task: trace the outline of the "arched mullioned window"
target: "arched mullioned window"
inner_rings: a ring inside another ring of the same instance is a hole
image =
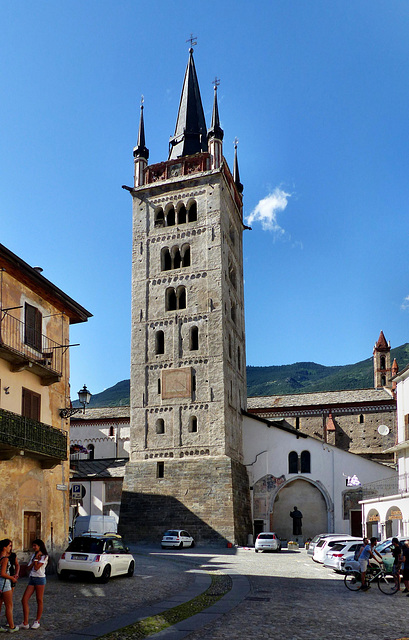
[[[188,428],[189,432],[194,433],[196,433],[198,430],[198,424],[196,416],[190,416],[189,420],[189,424]]]
[[[185,224],[187,220],[187,213],[186,208],[183,203],[179,206],[177,213],[177,223],[180,224]]]
[[[186,290],[184,286],[179,286],[176,290],[172,287],[166,288],[165,297],[165,307],[166,311],[170,311],[175,310],[182,309],[186,308]]]
[[[177,246],[172,247],[170,251],[168,247],[163,247],[161,251],[161,270],[164,271],[186,267],[190,265],[190,244],[184,244],[181,249]]]
[[[193,325],[190,329],[189,336],[189,346],[190,350],[198,350],[199,348],[199,336],[198,327]]]
[[[162,418],[158,418],[156,421],[156,433],[159,434],[164,434],[165,432],[165,424],[163,419]]]
[[[195,201],[191,201],[188,205],[188,222],[192,222],[197,221],[197,205]]]
[[[293,451],[289,453],[288,458],[288,473],[290,474],[294,474],[298,473],[298,456],[297,452]]]
[[[386,367],[386,361],[385,356],[381,356],[380,359],[380,367],[381,369],[385,369]]]
[[[155,332],[155,353],[158,354],[164,354],[164,332],[161,330],[159,330]]]
[[[174,205],[171,205],[167,207],[166,212],[166,226],[174,226],[176,221],[175,216],[175,210],[173,206]]]
[[[306,450],[301,452],[301,473],[311,473],[311,456],[309,451]]]
[[[164,213],[162,208],[160,207],[155,211],[154,218],[154,226],[157,227],[163,227],[165,223]]]

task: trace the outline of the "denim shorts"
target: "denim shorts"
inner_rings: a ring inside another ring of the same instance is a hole
[[[44,586],[46,583],[46,577],[42,577],[30,576],[29,578],[28,585],[35,586]]]
[[[11,580],[7,579],[0,579],[0,589],[2,593],[13,590],[12,589],[12,587]]]

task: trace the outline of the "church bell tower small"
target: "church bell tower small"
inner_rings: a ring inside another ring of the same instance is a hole
[[[374,388],[380,388],[384,387],[388,388],[392,388],[391,375],[392,377],[391,368],[391,362],[390,353],[391,349],[390,342],[386,341],[383,331],[381,331],[378,340],[375,345],[373,351],[374,373]]]

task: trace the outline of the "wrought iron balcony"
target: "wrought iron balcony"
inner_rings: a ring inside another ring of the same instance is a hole
[[[409,474],[396,475],[387,478],[362,485],[362,499],[365,500],[402,494],[409,493]]]
[[[4,311],[0,319],[0,357],[5,359],[12,363],[12,370],[17,371],[24,369],[29,369],[41,377],[44,384],[48,385],[58,381],[62,374],[62,364],[63,350],[62,345],[41,334],[36,333],[23,322]]]
[[[40,460],[43,468],[51,468],[62,461],[67,459],[67,432],[62,430],[57,429],[51,426],[2,409],[0,409],[0,460],[10,459],[22,452],[29,457],[33,457]]]

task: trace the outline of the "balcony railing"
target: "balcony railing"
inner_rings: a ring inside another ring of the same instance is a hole
[[[51,467],[63,460],[67,460],[67,432],[38,421],[1,409],[0,410],[0,459],[9,459],[22,451],[32,457],[40,459],[44,467]]]
[[[62,366],[63,350],[61,345],[42,334],[34,334],[33,330],[27,327],[25,323],[3,311],[0,321],[0,355],[11,362],[13,370],[17,371],[22,369],[28,368],[43,378],[46,384],[50,384],[59,380],[62,374]]]
[[[387,478],[362,485],[362,499],[368,499],[403,494],[409,492],[409,474],[396,475]]]

